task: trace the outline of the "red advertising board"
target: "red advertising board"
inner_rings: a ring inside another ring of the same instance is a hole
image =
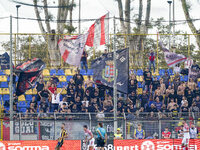
[[[151,140],[114,140],[114,142],[115,150],[182,150],[181,145],[181,139],[171,139],[167,140],[163,139],[155,139]],[[190,139],[189,144],[189,150],[200,150],[200,139]]]
[[[58,141],[0,141],[0,150],[54,150],[56,146],[57,142]],[[79,140],[65,140],[63,145],[61,149],[62,150],[80,150],[81,148],[81,141]]]

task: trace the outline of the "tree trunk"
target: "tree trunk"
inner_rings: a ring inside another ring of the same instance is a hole
[[[72,0],[71,5],[71,7],[69,11],[70,11],[70,26],[72,26],[72,22],[73,10],[74,0]]]
[[[127,30],[126,33],[129,34],[130,34],[130,2],[131,4],[130,0],[126,0],[125,3],[125,16],[126,30]]]
[[[122,1],[121,0],[117,0],[118,4],[118,8],[120,20],[120,22],[123,34],[124,33],[126,33],[125,25],[124,22],[123,9]]]
[[[40,14],[38,8],[37,6],[36,8],[37,2],[37,0],[33,0],[33,2],[35,6],[34,8],[36,16],[38,20],[39,27],[42,33],[45,40],[48,44],[48,48],[50,63],[51,66],[55,66],[56,67],[61,65],[61,58],[57,43],[60,37],[57,35],[49,35],[48,38],[44,35],[46,32],[42,22],[40,21],[41,19]],[[57,19],[58,20],[57,25],[57,33],[62,34],[63,34],[64,28],[64,26],[66,22],[61,20],[66,20],[68,13],[69,9],[73,10],[71,9],[74,9],[70,7],[74,7],[73,6],[69,7],[60,7],[58,8]],[[52,33],[49,21],[49,17],[48,8],[46,7],[44,7],[45,22],[47,31],[47,33],[53,34]],[[58,6],[68,6],[70,1],[71,0],[58,0]],[[43,0],[44,6],[47,6],[47,0]],[[72,5],[74,2],[74,0],[72,0]],[[72,11],[71,14],[72,16]]]
[[[189,11],[186,0],[181,0],[182,4],[182,6],[186,20],[187,20],[187,23],[189,27],[193,34],[198,34],[198,32],[196,28],[193,23],[193,21],[192,21],[190,16]],[[196,42],[198,46],[199,50],[200,48],[200,36],[199,35],[195,35]]]

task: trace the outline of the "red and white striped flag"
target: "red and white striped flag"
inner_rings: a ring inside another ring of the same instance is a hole
[[[60,51],[62,57],[65,62],[71,65],[78,66],[80,65],[80,61],[85,45],[88,35],[88,33],[84,34],[83,34],[76,36],[69,36],[64,38],[66,39],[60,39],[58,43],[58,44]]]
[[[107,14],[103,16],[99,19],[96,20],[94,24],[90,27],[88,31],[89,33],[86,43],[86,45],[90,47],[94,47],[96,48],[100,46],[101,45],[108,44],[109,36],[109,15],[107,12]]]

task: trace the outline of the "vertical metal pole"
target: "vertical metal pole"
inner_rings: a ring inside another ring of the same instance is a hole
[[[31,35],[29,35],[29,54],[28,58],[31,59]]]
[[[169,5],[169,27],[168,32],[169,36],[168,34],[169,38],[169,51],[171,48],[171,34],[170,36],[171,32],[171,5],[172,1],[170,0],[167,1]]]
[[[158,55],[158,51],[159,41],[158,43],[159,39],[158,34],[157,35],[157,53],[156,57],[157,55],[156,64],[157,72],[158,74],[158,68],[159,70],[158,65],[159,58]]]
[[[116,133],[117,129],[117,90],[116,77],[117,79],[116,72],[116,30],[115,15],[113,21],[114,25],[113,23],[114,27],[114,33],[113,48],[114,51],[113,54],[114,70],[114,81],[113,88],[114,92],[113,90],[114,102],[114,133]]]
[[[16,5],[17,11],[17,42],[16,49],[18,52],[19,46],[19,34],[18,36],[19,30],[19,18],[18,20],[19,14],[19,8],[22,6],[20,5]],[[21,53],[19,54],[20,60],[21,62]]]
[[[13,73],[12,58],[12,16],[10,16],[10,63],[9,61],[10,65],[10,80],[9,87],[10,95],[9,93],[10,97],[10,140],[13,140],[13,87],[12,89],[13,81]]]
[[[169,3],[169,51],[171,48],[171,34],[170,36],[171,32],[171,3]]]
[[[10,63],[9,61],[10,65],[10,82],[9,86],[10,96],[10,120],[14,119],[13,118],[13,91],[12,87],[13,83],[13,73],[12,58],[12,16],[10,16]]]
[[[78,29],[80,35],[81,32],[81,0],[79,0],[79,28]]]
[[[190,35],[188,35],[188,57],[190,57]]]
[[[173,0],[173,46],[175,46],[175,1]],[[175,52],[175,49],[174,50]]]

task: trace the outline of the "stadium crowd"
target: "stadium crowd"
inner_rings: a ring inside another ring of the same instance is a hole
[[[175,73],[169,72],[169,68],[162,73],[158,74],[151,72],[151,65],[144,70],[138,80],[138,75],[136,72],[132,71],[129,76],[128,94],[118,93],[117,112],[119,116],[126,112],[128,120],[136,116],[140,116],[145,113],[148,114],[148,118],[153,119],[157,113],[160,118],[171,117],[178,117],[186,115],[190,112],[198,114],[200,107],[200,90],[196,80],[190,78],[186,80],[181,80],[182,74],[176,69]],[[26,112],[27,114],[36,113],[61,113],[65,114],[74,113],[85,113],[89,112],[93,113],[111,113],[114,111],[113,106],[113,93],[112,89],[94,82],[92,76],[88,76],[86,81],[78,69],[75,75],[70,80],[67,85],[58,91],[57,87],[59,83],[59,78],[55,75],[51,76],[49,81],[44,82],[42,75],[36,84],[35,89],[38,93],[32,97],[32,100],[28,106]],[[16,113],[20,111],[17,108],[17,97],[14,93],[14,105],[13,109]],[[196,69],[200,69],[198,65],[194,61],[192,67]],[[62,90],[66,90],[66,94],[62,94]],[[183,74],[188,74],[182,70]],[[87,64],[85,68],[87,72]],[[152,55],[150,58],[154,58]]]
[[[125,113],[127,113],[128,118],[131,118],[133,113],[135,113],[137,117],[144,112],[148,112],[150,119],[154,118],[157,111],[160,117],[178,116],[180,114],[184,115],[185,112],[190,112],[199,113],[200,105],[200,90],[196,82],[191,78],[188,82],[184,81],[180,81],[180,74],[175,74],[172,79],[167,72],[162,76],[158,80],[158,76],[154,75],[147,68],[143,73],[143,80],[142,84],[143,90],[139,95],[138,88],[138,82],[135,74],[131,74],[129,81],[128,95],[118,94],[118,100],[117,109],[118,115]],[[58,93],[57,88],[59,81],[55,74],[50,78],[49,82],[44,84],[42,76],[36,84],[35,88],[37,91],[37,95],[33,96],[29,106],[26,112],[29,113],[37,113],[38,111],[41,113],[57,112],[64,113],[73,113],[100,112],[109,113],[113,112],[113,95],[112,89],[109,89],[102,85],[98,85],[93,81],[90,75],[86,81],[83,77],[78,70],[77,73],[70,80],[67,86],[62,88]],[[14,111],[18,113],[17,106],[17,97],[14,97]],[[61,94],[63,90],[67,91],[66,95]]]

